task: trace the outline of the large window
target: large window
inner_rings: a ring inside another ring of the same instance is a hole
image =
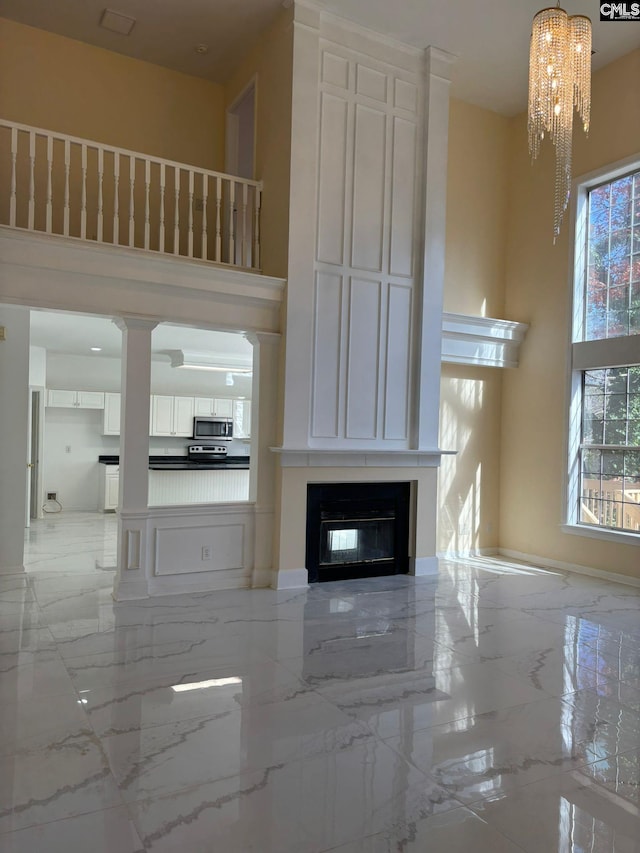
[[[574,320],[572,354],[572,388],[570,418],[570,472],[568,498],[568,522],[585,530],[610,531],[619,535],[632,534],[640,544],[640,165],[636,164],[588,180],[579,188],[577,204]]]

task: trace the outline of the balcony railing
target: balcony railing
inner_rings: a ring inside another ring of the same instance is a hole
[[[0,224],[18,228],[204,260],[252,269],[260,269],[260,227],[261,183],[11,122],[0,119]]]

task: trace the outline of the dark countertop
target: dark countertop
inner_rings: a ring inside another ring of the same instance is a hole
[[[248,470],[250,466],[249,456],[228,456],[222,460],[193,461],[184,456],[149,456],[149,469],[159,471],[175,471],[186,470],[190,471],[201,470]],[[119,465],[119,455],[99,455],[98,460],[99,464],[112,465]]]

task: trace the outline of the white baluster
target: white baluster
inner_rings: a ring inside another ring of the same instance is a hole
[[[97,211],[97,229],[96,238],[98,242],[103,242],[103,208],[104,204],[103,197],[104,154],[104,151],[101,146],[98,150],[98,188]]]
[[[260,187],[256,187],[255,198],[254,225],[254,242],[253,261],[252,266],[257,269],[259,269],[261,264],[260,255],[260,219],[261,197],[261,191]]]
[[[235,221],[235,180],[230,180],[229,209],[229,252],[228,263],[233,264],[235,263]]]
[[[215,257],[215,262],[220,262],[221,260],[222,233],[221,232],[221,204],[222,200],[221,179],[218,175],[216,178],[216,234]]]
[[[178,255],[179,251],[179,206],[180,180],[180,169],[176,166],[174,169],[174,192],[175,196],[174,217],[174,240],[173,253]]]
[[[145,216],[144,239],[144,248],[149,250],[150,244],[150,166],[151,164],[148,158],[145,162]]]
[[[64,201],[63,230],[64,236],[69,236],[70,220],[70,157],[70,140],[65,139],[64,152],[65,164],[64,168],[65,172]]]
[[[208,175],[204,174],[202,176],[202,236],[201,257],[204,261],[207,257],[208,251],[207,219],[208,183],[209,179]]]
[[[193,215],[194,193],[194,172],[189,169],[188,192],[188,257],[193,258]]]
[[[135,214],[134,203],[135,181],[135,157],[129,154],[129,181],[130,185],[129,206],[129,225],[128,246],[134,246],[135,230]]]
[[[11,172],[10,195],[10,217],[9,222],[10,226],[15,227],[16,223],[17,189],[17,177],[16,172],[18,141],[18,133],[17,128],[12,127],[11,132]]]
[[[82,239],[86,239],[87,200],[87,188],[86,184],[87,174],[87,148],[84,142],[81,146],[81,157],[82,179],[81,212],[81,231],[80,235]]]
[[[244,267],[249,266],[249,245],[247,216],[248,194],[248,185],[243,182],[242,189],[242,231],[241,254],[241,262]]]
[[[53,158],[53,137],[48,135],[47,140],[47,186],[46,209],[46,233],[52,233],[52,180]]]
[[[120,168],[120,152],[114,151],[114,201],[113,224],[113,244],[115,245],[119,243],[119,190]]]
[[[164,163],[160,163],[160,200],[159,223],[159,251],[164,253],[165,249],[165,185],[165,174],[166,168]]]
[[[29,148],[30,168],[29,191],[28,218],[28,229],[33,231],[35,222],[35,145],[36,139],[34,131],[29,131]]]

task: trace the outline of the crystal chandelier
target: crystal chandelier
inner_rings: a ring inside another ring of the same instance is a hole
[[[583,15],[569,16],[557,3],[558,7],[542,9],[533,19],[530,49],[528,109],[528,133],[529,151],[534,161],[538,155],[541,143],[547,133],[550,137],[556,151],[554,214],[554,242],[559,233],[562,219],[568,203],[571,183],[572,135],[574,107],[576,108],[586,133],[589,128],[591,100],[591,20]]]

